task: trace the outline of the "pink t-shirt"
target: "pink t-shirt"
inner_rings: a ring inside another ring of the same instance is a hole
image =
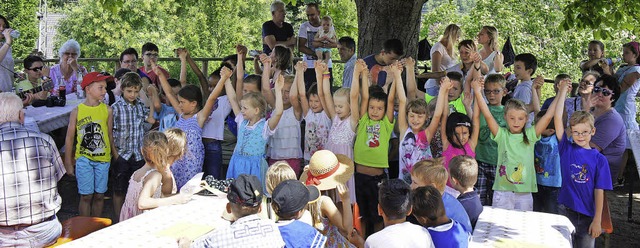
[[[462,155],[466,155],[475,158],[476,154],[475,153],[471,148],[468,142],[463,146],[464,149],[454,147],[450,142],[447,148],[442,152],[442,155],[444,159],[444,166],[449,172],[449,163],[454,157]],[[447,186],[451,187],[450,181],[448,179],[447,184]]]

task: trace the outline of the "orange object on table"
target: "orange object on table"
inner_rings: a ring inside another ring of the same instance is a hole
[[[49,247],[55,247],[74,240],[85,236],[95,231],[99,230],[112,224],[111,219],[94,217],[77,216],[62,222],[62,231],[61,235],[57,240],[57,242]]]

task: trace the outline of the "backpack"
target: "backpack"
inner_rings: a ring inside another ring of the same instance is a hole
[[[418,44],[418,53],[417,60],[422,61],[427,61],[431,59],[430,55],[430,51],[432,47],[431,45],[425,37],[424,39],[420,40]]]
[[[510,65],[514,64],[515,60],[515,52],[510,40],[510,37],[508,37],[507,40],[504,45],[502,51],[502,53],[504,57],[503,64],[505,67],[509,67]]]

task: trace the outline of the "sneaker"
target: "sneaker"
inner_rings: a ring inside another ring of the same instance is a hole
[[[613,184],[613,188],[620,188],[624,187],[625,183],[625,179],[623,178],[618,178],[616,183]]]

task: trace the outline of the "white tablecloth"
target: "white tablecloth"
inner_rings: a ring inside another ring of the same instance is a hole
[[[77,105],[84,101],[84,99],[77,99],[75,94],[68,94],[66,97],[66,105],[63,107],[48,107],[44,106],[38,107],[28,106],[25,110],[25,116],[33,118],[41,132],[46,133],[50,132],[59,128],[68,126],[70,113]]]
[[[480,216],[476,225],[471,242],[469,247],[568,247],[572,247],[571,236],[575,229],[571,222],[565,216],[538,212],[509,210],[502,209],[485,206],[483,211]]]
[[[631,148],[635,159],[637,169],[640,174],[640,131],[636,130],[631,130],[627,133],[631,144]]]
[[[223,228],[229,225],[229,222],[222,219],[221,215],[226,206],[227,202],[226,195],[218,196],[206,196],[194,195],[193,199],[189,202],[185,204],[160,207],[146,212],[133,218],[92,233],[82,238],[63,245],[65,247],[81,247],[85,248],[92,247],[177,247],[177,240],[169,237],[159,236],[158,233],[175,225],[181,223],[185,223],[211,226],[217,228]],[[202,174],[198,174],[183,187],[182,191],[199,184]]]

